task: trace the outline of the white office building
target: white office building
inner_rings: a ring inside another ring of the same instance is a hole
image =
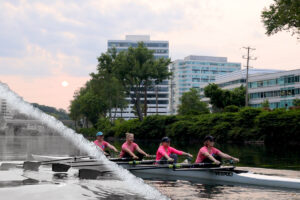
[[[170,105],[169,110],[170,114],[177,114],[178,105],[180,104],[180,98],[184,92],[188,92],[190,88],[200,88],[204,85],[208,83],[215,82],[215,77],[220,74],[225,74],[233,72],[241,69],[241,63],[235,62],[228,62],[226,57],[221,57],[201,56],[191,55],[182,59],[176,60],[170,65],[170,69],[173,73],[173,77],[170,81]]]
[[[130,47],[137,47],[139,42],[143,42],[145,46],[149,49],[154,51],[154,57],[158,59],[159,58],[169,58],[169,42],[161,40],[150,40],[150,35],[126,35],[125,40],[108,40],[108,49],[116,48],[117,52],[126,51]],[[165,115],[168,113],[169,97],[169,88],[168,84],[169,84],[168,80],[164,80],[163,82],[155,87],[149,89],[147,96],[147,107],[148,105],[147,114],[152,115],[156,114]],[[134,104],[130,103],[127,109],[122,112],[118,110],[117,117],[126,119],[137,118],[134,114]],[[141,95],[141,103],[143,104],[145,99]],[[128,96],[127,100],[131,103],[131,99]]]
[[[254,107],[261,107],[261,104],[268,99],[271,109],[278,108],[287,108],[293,105],[293,100],[296,98],[300,99],[300,69],[294,70],[285,71],[281,70],[257,69],[250,69],[249,72],[248,86],[249,100],[249,106]],[[238,71],[225,75],[221,76],[217,76],[215,83],[223,89],[233,89],[238,87],[241,85],[245,85],[246,81],[246,69]],[[206,85],[203,85],[202,91],[203,89]]]

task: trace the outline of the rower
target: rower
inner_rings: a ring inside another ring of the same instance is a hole
[[[105,141],[104,140],[104,136],[102,132],[98,132],[96,135],[97,139],[94,142],[94,144],[98,146],[104,153],[106,156],[110,155],[106,152],[105,151],[107,148],[112,150],[117,153],[118,151],[114,146]]]
[[[170,147],[170,138],[166,137],[163,137],[161,141],[161,143],[156,153],[156,163],[159,164],[165,164],[169,162],[177,163],[177,155],[183,155],[188,156],[192,158],[194,156],[190,154],[182,151],[180,151],[172,147]]]
[[[132,133],[126,133],[126,141],[127,142],[123,143],[122,148],[120,155],[121,158],[128,158],[139,159],[141,160],[144,156],[149,157],[150,157],[150,155],[144,152],[137,144],[133,142],[134,140],[134,134]],[[135,154],[135,151],[139,152],[138,153],[138,155]]]
[[[216,165],[220,165],[221,163],[221,158],[232,160],[235,162],[239,162],[239,159],[231,156],[222,152],[216,148],[214,146],[215,140],[213,136],[206,136],[204,139],[204,145],[199,151],[196,159],[196,163],[215,163]]]

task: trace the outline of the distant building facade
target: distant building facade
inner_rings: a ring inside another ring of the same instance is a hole
[[[300,99],[300,69],[296,69],[298,70],[293,70],[267,74],[251,76],[249,80],[249,102],[251,107],[261,107],[262,102],[268,99],[271,109],[278,108],[287,108],[293,106],[293,100],[297,98]]]
[[[259,108],[264,101],[268,100],[270,105],[270,109],[279,108],[287,108],[293,105],[293,100],[300,97],[300,83],[299,79],[300,73],[300,69],[294,70],[285,71],[281,70],[259,69],[249,69],[248,91],[249,95],[249,106]],[[233,89],[243,85],[245,86],[246,80],[246,70],[245,69],[221,76],[217,76],[215,83],[223,89]],[[203,95],[203,89],[207,84],[201,88]],[[205,98],[204,101],[208,101]]]
[[[191,55],[182,59],[176,60],[170,65],[170,69],[173,73],[173,77],[170,81],[170,103],[169,110],[170,114],[176,114],[178,106],[180,103],[180,98],[184,92],[188,92],[190,88],[200,88],[204,85],[208,83],[215,82],[215,78],[217,75],[230,73],[241,69],[241,63],[235,62],[228,62],[226,57],[199,56]]]
[[[143,42],[145,46],[149,49],[154,51],[154,56],[156,59],[163,58],[169,58],[169,42],[161,40],[150,40],[150,35],[126,35],[125,40],[108,40],[108,49],[116,48],[117,52],[126,51],[130,47],[137,47],[139,42]],[[156,114],[165,115],[168,113],[169,97],[169,84],[168,80],[164,80],[163,82],[155,87],[148,90],[147,99],[147,107],[148,105],[147,114],[152,115]],[[119,118],[129,119],[136,118],[134,114],[134,104],[130,103],[128,107],[122,111],[118,110],[116,116]],[[141,103],[143,104],[145,99],[141,95]],[[131,103],[131,100],[128,96],[127,100]]]
[[[1,116],[6,119],[11,119],[13,116],[12,110],[10,108],[7,103],[7,100],[5,99],[0,99],[0,116]]]

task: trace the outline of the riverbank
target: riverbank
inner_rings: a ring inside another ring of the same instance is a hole
[[[181,141],[193,143],[201,142],[206,135],[213,135],[219,142],[234,143],[273,143],[280,144],[289,143],[300,144],[300,109],[289,110],[281,109],[269,110],[250,108],[244,108],[236,112],[226,112],[187,116],[181,116],[177,115],[165,116],[156,115],[146,117],[141,121],[134,119],[126,121],[122,120],[116,120],[113,124],[104,119],[99,120],[96,128],[82,129],[78,130],[86,137],[93,137],[96,131],[100,131],[104,132],[106,136],[110,136],[118,138],[123,138],[126,132],[130,132],[135,133],[136,138],[151,140],[159,140],[164,136],[168,136],[172,138],[180,138]]]

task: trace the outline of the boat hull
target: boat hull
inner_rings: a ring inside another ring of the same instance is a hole
[[[273,187],[295,189],[300,189],[300,179],[287,178],[283,177],[254,174],[249,172],[236,170],[221,170],[223,169],[218,170],[200,169],[195,168],[187,169],[172,169],[166,168],[148,169],[140,170],[132,168],[131,167],[130,171],[137,176],[144,178],[152,178],[157,177],[162,178],[166,178],[178,180],[201,181],[208,181],[215,184],[226,184],[230,183],[237,184],[243,184],[261,186]]]

